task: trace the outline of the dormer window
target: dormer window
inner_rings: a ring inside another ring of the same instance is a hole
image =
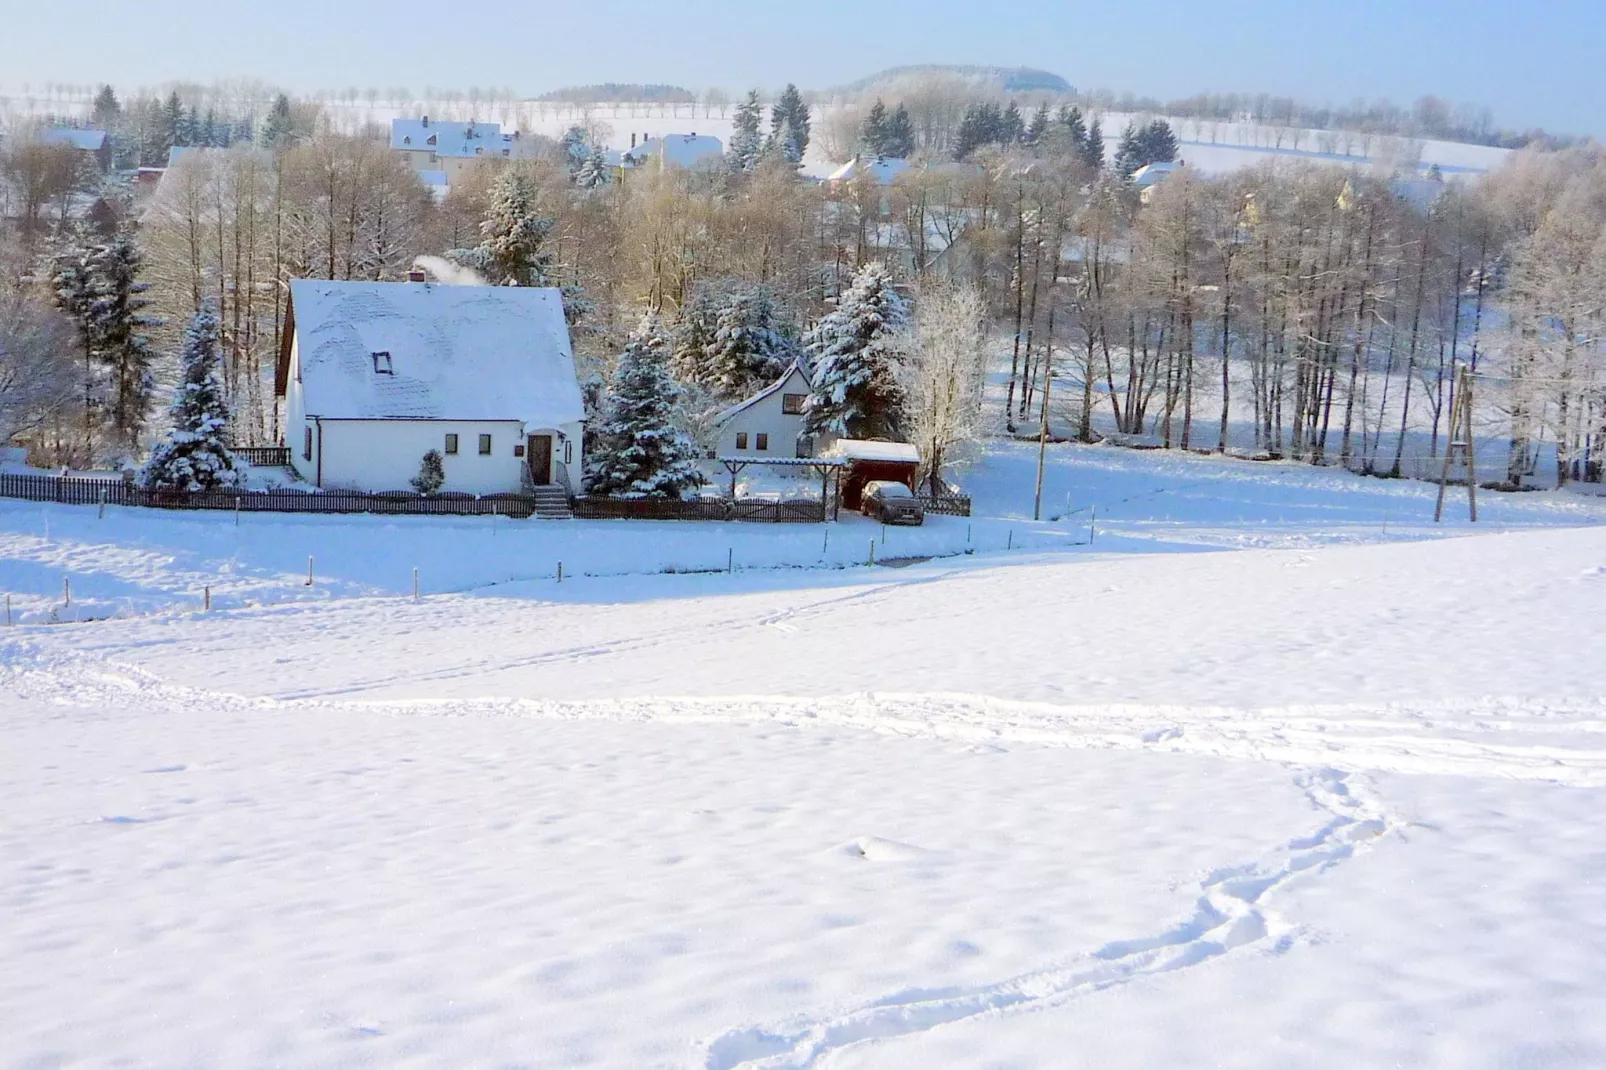
[[[394,375],[392,356],[388,351],[376,351],[371,354],[375,374],[388,375]]]
[[[476,147],[475,152],[476,156],[483,156],[484,151],[483,147]]]
[[[410,135],[406,135],[408,136],[404,136],[404,144],[409,146],[412,142]]]
[[[432,134],[427,140],[427,145],[432,146],[438,145],[438,135]]]

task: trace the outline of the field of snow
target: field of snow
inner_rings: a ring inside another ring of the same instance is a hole
[[[1029,519],[1035,446],[996,444],[966,478],[980,515],[887,536],[943,543],[957,555],[874,570],[829,559],[820,526],[537,522],[188,516],[0,503],[0,582],[39,623],[65,572],[111,620],[12,626],[0,636],[0,1065],[701,1067],[1601,1066],[1606,1060],[1606,914],[1597,891],[1606,880],[1606,697],[1598,674],[1606,593],[1606,502],[1561,493],[1485,496],[1483,524],[1431,525],[1432,487],[1290,466],[1074,446],[1051,446],[1044,521]],[[723,557],[731,541],[748,559],[733,573],[662,574],[675,555]],[[534,564],[562,552],[597,567],[560,585]],[[845,547],[881,534],[856,518],[831,529]],[[193,591],[210,581],[217,610],[199,613]],[[413,565],[440,584],[409,598]]]

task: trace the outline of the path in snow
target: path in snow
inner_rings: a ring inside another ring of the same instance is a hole
[[[849,1046],[906,1036],[984,1014],[1038,1009],[1150,976],[1192,967],[1242,948],[1265,945],[1278,954],[1290,947],[1300,928],[1271,910],[1266,903],[1278,888],[1301,874],[1317,874],[1354,856],[1388,832],[1391,822],[1378,799],[1357,787],[1349,775],[1325,767],[1299,775],[1298,783],[1314,806],[1330,816],[1312,835],[1292,839],[1254,862],[1220,869],[1204,879],[1192,914],[1156,934],[1106,944],[1074,966],[1049,969],[975,988],[903,991],[830,1017],[799,1018],[776,1028],[748,1027],[731,1030],[709,1044],[706,1070],[794,1070],[813,1066],[823,1057]]]

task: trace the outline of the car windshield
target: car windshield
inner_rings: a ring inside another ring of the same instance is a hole
[[[884,498],[910,498],[914,495],[905,484],[890,482],[878,482],[871,485],[872,492]]]

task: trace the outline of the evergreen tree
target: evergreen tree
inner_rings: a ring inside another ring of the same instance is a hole
[[[219,322],[210,300],[196,313],[187,327],[182,358],[182,379],[170,410],[172,427],[154,449],[141,474],[141,485],[152,490],[196,492],[240,485],[243,477],[225,441],[229,415],[217,377],[219,358]]]
[[[421,495],[428,497],[437,494],[445,482],[443,456],[439,450],[431,449],[423,455],[419,472],[410,482],[411,486]]]
[[[883,155],[894,158],[908,158],[914,154],[915,140],[912,121],[906,106],[900,103],[887,121],[883,143]]]
[[[1139,129],[1135,122],[1129,122],[1119,140],[1113,165],[1116,172],[1123,177],[1130,177],[1142,164],[1139,160],[1141,149],[1139,142]]]
[[[551,257],[543,248],[555,221],[539,214],[536,207],[537,192],[530,180],[517,171],[507,170],[497,178],[491,190],[491,202],[487,217],[481,224],[482,242],[474,248],[452,250],[446,254],[450,260],[479,272],[492,285],[519,286],[547,286]]]
[[[729,162],[733,172],[746,173],[755,170],[763,149],[760,129],[762,109],[757,90],[751,90],[746,97],[735,109],[729,156]]]
[[[112,426],[124,444],[137,449],[139,434],[148,411],[153,387],[152,368],[158,355],[143,330],[161,326],[162,319],[144,313],[153,301],[142,296],[150,287],[137,279],[143,261],[135,242],[125,234],[96,250],[92,258],[96,295],[91,311],[96,343],[95,357],[110,372]]]
[[[187,128],[184,107],[176,91],[170,94],[162,108],[157,133],[158,147],[165,163],[165,159],[172,148],[187,144]]]
[[[575,175],[576,186],[586,189],[595,189],[607,185],[610,180],[610,169],[601,149],[594,146]]]
[[[1066,139],[1068,150],[1071,154],[1086,158],[1088,131],[1079,108],[1073,105],[1060,107],[1056,120]]]
[[[1091,169],[1098,170],[1104,166],[1105,149],[1101,126],[1101,120],[1095,118],[1088,127],[1081,155],[1083,160]]]
[[[1041,144],[1049,129],[1050,121],[1048,105],[1044,103],[1039,106],[1023,136],[1024,144],[1035,146]]]
[[[1172,162],[1176,160],[1179,147],[1178,141],[1168,122],[1162,119],[1155,119],[1150,122],[1145,129],[1142,140],[1145,163]]]
[[[758,388],[775,380],[798,357],[796,348],[784,329],[772,294],[764,287],[739,290],[731,294],[716,316],[713,337],[708,348],[708,385],[725,400],[734,402],[748,396]]]
[[[291,106],[288,95],[281,93],[276,99],[270,110],[262,131],[261,143],[264,147],[272,148],[289,142],[295,138],[294,124]]]
[[[879,157],[888,155],[887,146],[889,118],[884,103],[878,98],[867,114],[861,125],[859,143],[861,152],[866,155]]]
[[[578,125],[571,125],[561,139],[565,162],[571,177],[577,179],[579,173],[591,155],[591,149],[588,143],[588,135],[584,128]]]
[[[903,395],[897,379],[899,358],[897,336],[907,323],[908,311],[904,298],[895,290],[890,272],[883,263],[873,262],[862,267],[834,310],[821,319],[804,340],[814,368],[813,385],[805,430],[808,435],[831,434],[843,437],[880,439],[894,437],[899,433]]]
[[[794,84],[788,84],[772,107],[770,143],[795,164],[801,164],[810,140],[811,120],[809,108]]]
[[[681,308],[672,333],[671,373],[681,384],[711,387],[712,377],[710,354],[713,349],[719,311],[719,306],[712,292],[705,287],[699,287],[690,301]]]
[[[1012,99],[1002,114],[994,141],[1001,144],[1010,145],[1021,142],[1025,135],[1025,123],[1017,105]]]
[[[989,126],[986,104],[974,104],[967,108],[960,122],[956,132],[953,152],[956,159],[964,160],[976,150],[992,140],[992,132]]]
[[[122,114],[122,108],[110,84],[102,86],[94,100],[91,116],[92,125],[97,129],[105,131],[114,131],[119,127]]]
[[[679,425],[681,389],[667,369],[670,341],[658,317],[649,312],[627,342],[612,379],[589,458],[586,487],[589,494],[678,499],[705,481],[697,465],[699,449]]]

